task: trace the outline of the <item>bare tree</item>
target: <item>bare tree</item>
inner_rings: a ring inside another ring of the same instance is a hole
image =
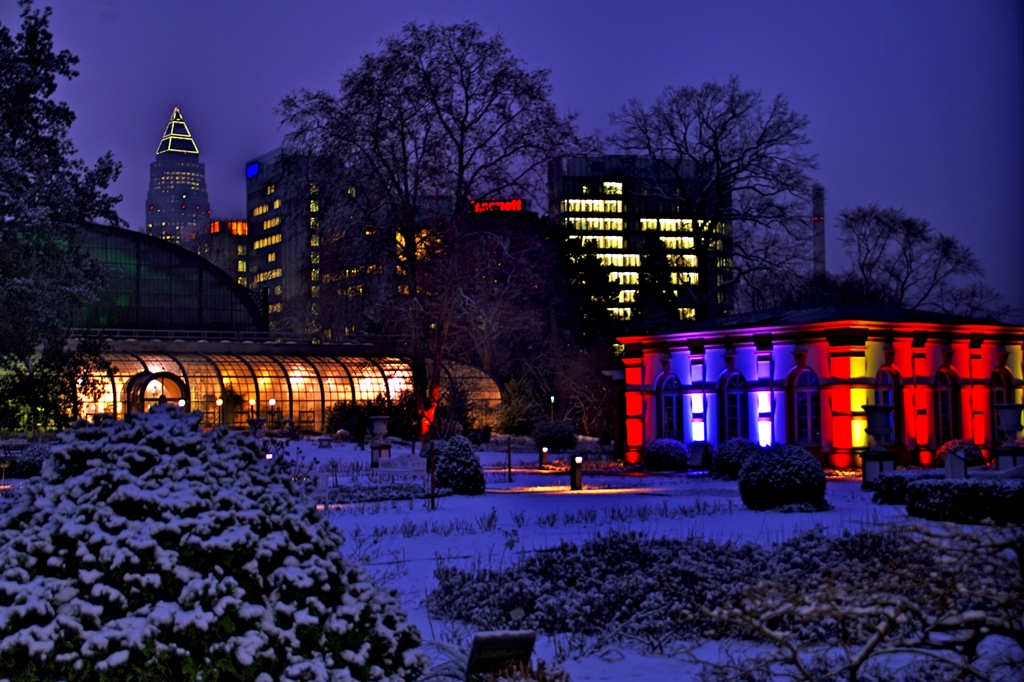
[[[460,246],[472,238],[470,211],[474,201],[502,198],[540,196],[549,159],[575,150],[576,138],[572,117],[560,116],[550,101],[551,87],[545,70],[528,70],[510,51],[500,36],[486,37],[478,25],[469,22],[450,26],[407,24],[400,35],[383,41],[380,52],[364,56],[358,66],[342,75],[339,95],[304,91],[284,99],[281,108],[285,124],[293,128],[289,143],[326,162],[329,169],[320,190],[332,197],[336,212],[335,239],[361,244],[387,275],[396,278],[394,302],[403,309],[402,324],[411,332],[414,382],[426,432],[437,404],[441,366],[449,340],[451,318],[459,305],[457,288],[448,286],[447,274]],[[426,375],[427,359],[434,369]]]
[[[718,304],[720,291],[726,300],[732,286],[766,271],[798,271],[809,262],[799,249],[809,243],[808,206],[811,182],[806,172],[816,167],[814,156],[803,151],[810,142],[805,133],[809,119],[792,111],[783,94],[766,103],[758,91],[743,90],[734,76],[725,84],[710,82],[699,87],[668,87],[649,108],[634,99],[610,118],[620,131],[612,140],[624,152],[644,155],[654,160],[659,175],[671,177],[669,186],[653,177],[646,190],[679,203],[683,212],[694,219],[695,249],[701,271],[697,284],[687,289],[700,319],[728,311]]]

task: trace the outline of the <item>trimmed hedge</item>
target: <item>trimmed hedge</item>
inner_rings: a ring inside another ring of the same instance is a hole
[[[718,452],[714,455],[713,462],[714,475],[718,477],[735,481],[739,476],[740,471],[748,458],[762,450],[760,446],[745,438],[733,438],[722,444]]]
[[[912,470],[903,470],[883,473],[878,476],[873,485],[873,502],[881,504],[907,504],[906,490],[909,485],[916,481],[930,479],[943,479],[945,472],[925,469],[916,469]]]
[[[666,471],[683,472],[687,470],[689,453],[687,446],[678,440],[669,438],[663,438],[652,441],[644,450],[643,462],[645,467],[648,471]]]
[[[975,524],[990,518],[997,523],[1024,523],[1024,481],[1019,480],[963,479],[952,480],[944,479],[939,480],[925,479],[911,482],[906,488],[907,510],[909,515],[931,520]]]
[[[789,510],[815,509],[820,510],[830,508],[825,501],[826,478],[820,463],[803,447],[787,444],[777,444],[750,456],[742,467],[739,477],[739,492],[744,503],[749,509],[758,511],[785,507]]]

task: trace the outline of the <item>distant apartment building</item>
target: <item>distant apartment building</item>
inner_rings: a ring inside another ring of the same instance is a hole
[[[678,186],[679,178],[662,170],[649,158],[623,155],[563,157],[549,165],[549,214],[562,225],[576,259],[587,253],[597,259],[601,271],[617,293],[608,306],[609,315],[626,321],[635,318],[642,290],[658,289],[657,297],[667,316],[681,321],[729,314],[731,302],[725,271],[731,264],[730,227],[723,224],[711,224],[689,215],[683,198],[687,188]]]
[[[150,165],[150,182],[146,208],[146,234],[177,243],[188,241],[206,231],[210,221],[210,207],[205,177],[205,165],[199,161],[198,148],[179,110],[175,108],[156,152],[156,160]]]
[[[246,274],[249,288],[267,289],[270,330],[289,333],[316,334],[320,332],[320,290],[321,286],[320,243],[320,195],[316,184],[310,176],[309,166],[300,156],[287,154],[279,148],[250,161],[246,166],[247,213],[249,248]]]
[[[183,244],[186,248],[200,255],[234,278],[241,286],[248,286],[248,261],[251,244],[249,236],[249,226],[247,220],[215,220],[210,222],[208,229],[200,233],[193,239]]]

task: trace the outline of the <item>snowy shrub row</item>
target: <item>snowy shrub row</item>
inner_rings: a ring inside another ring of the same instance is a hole
[[[907,514],[931,520],[964,523],[979,523],[987,519],[1000,523],[1024,524],[1024,482],[1019,479],[1009,480],[993,480],[969,479],[947,480],[924,479],[911,482],[906,489]]]
[[[347,504],[421,499],[430,496],[429,487],[421,482],[416,483],[391,483],[376,485],[345,485],[329,488],[327,492],[327,502],[331,504]],[[437,487],[435,491],[435,496],[442,496],[450,494],[450,490]]]
[[[685,472],[688,467],[689,452],[686,445],[676,439],[662,438],[651,442],[644,448],[643,461],[644,467],[649,471],[660,471]]]
[[[875,481],[873,487],[873,502],[880,504],[907,504],[907,488],[912,482],[927,479],[944,479],[944,472],[940,471],[924,469],[913,469],[881,473]]]
[[[761,452],[760,446],[745,438],[733,438],[722,444],[713,459],[714,473],[717,477],[732,480],[738,479],[740,471],[743,465],[750,456]]]
[[[408,623],[393,594],[377,590],[364,571],[341,556],[342,534],[300,499],[288,475],[262,459],[255,439],[220,428],[203,434],[199,413],[187,414],[173,408],[156,408],[153,413],[95,425],[80,423],[58,444],[41,477],[30,480],[0,519],[0,676],[20,680],[247,680],[258,682],[293,680],[400,680],[416,676],[425,664],[418,631]]]
[[[986,462],[980,449],[973,441],[962,439],[954,439],[946,442],[938,448],[931,466],[938,468],[944,468],[946,457],[955,452],[965,459],[966,466],[971,467],[985,466]]]
[[[6,471],[6,478],[17,479],[25,479],[40,475],[44,461],[51,455],[51,449],[49,445],[34,443],[25,448],[23,452],[8,459],[9,464]]]
[[[739,473],[739,491],[744,504],[751,510],[765,510],[785,507],[792,511],[812,511],[830,508],[825,501],[826,477],[820,463],[804,448],[794,445],[780,443],[751,454],[744,463]]]
[[[441,440],[433,442],[435,457],[435,485],[441,488],[449,489],[453,494],[468,495],[479,495],[485,492],[486,485],[481,464],[470,441],[462,436],[456,436],[447,441]]]
[[[539,551],[502,570],[441,567],[434,572],[439,584],[428,596],[428,609],[437,617],[466,623],[479,629],[534,629],[549,635],[564,633],[595,638],[607,644],[617,641],[642,642],[655,651],[673,640],[746,636],[755,639],[759,635],[728,614],[752,614],[763,606],[772,630],[789,632],[801,641],[847,645],[866,641],[877,631],[873,605],[901,604],[907,609],[901,636],[948,613],[982,613],[1023,637],[1024,587],[1015,558],[997,550],[978,551],[978,543],[954,554],[949,548],[908,530],[868,531],[832,536],[817,528],[769,548],[751,544],[716,543],[697,538],[680,539],[652,538],[633,532],[598,535],[580,545],[565,542],[546,551]]]

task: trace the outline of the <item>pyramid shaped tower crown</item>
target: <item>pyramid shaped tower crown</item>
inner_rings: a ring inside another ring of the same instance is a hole
[[[175,152],[185,154],[199,154],[198,149],[184,120],[178,108],[175,108],[158,147],[157,155],[169,152]]]

